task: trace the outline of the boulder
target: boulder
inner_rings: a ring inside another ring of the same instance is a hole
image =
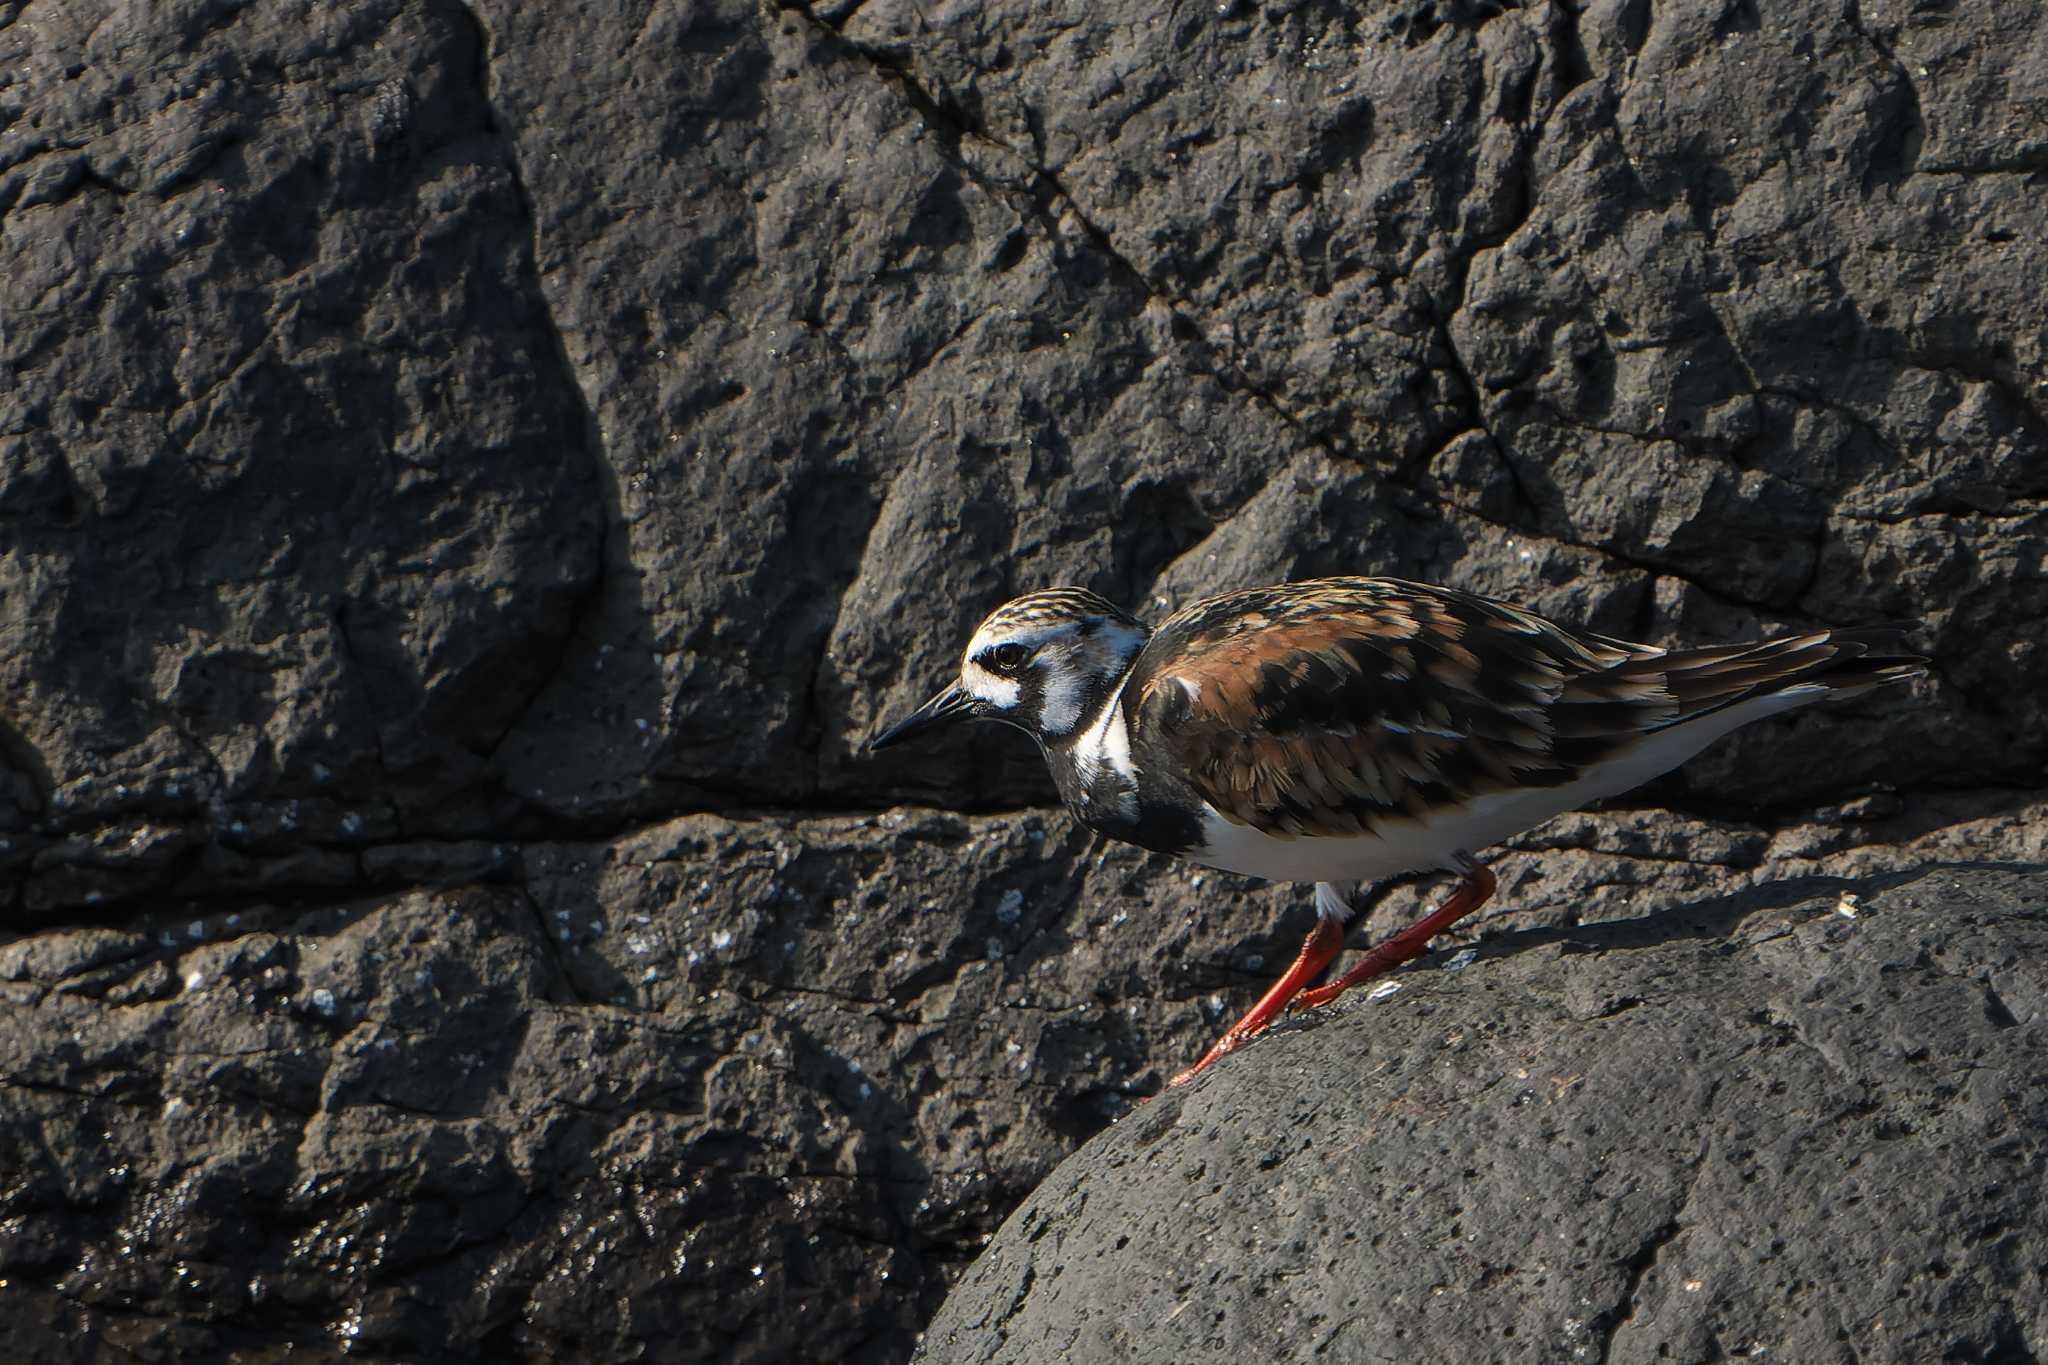
[[[2035,1360],[2048,1339],[2048,873],[1965,863],[1848,886],[1785,885],[1601,926],[1513,933],[1282,1028],[1120,1121],[1062,1164],[1008,1221],[932,1322],[918,1358],[935,1362],[1119,1360],[1802,1361]]]

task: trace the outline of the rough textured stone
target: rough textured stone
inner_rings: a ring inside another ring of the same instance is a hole
[[[60,843],[41,849],[12,906],[31,921],[171,887],[206,847],[231,855],[257,842],[346,845],[490,821],[504,812],[485,795],[492,752],[541,685],[597,572],[599,477],[577,390],[536,290],[515,173],[475,87],[476,36],[454,13],[369,3],[320,9],[317,21],[256,7],[192,5],[111,18],[62,6],[12,14],[0,37],[9,118],[0,145],[8,380],[1,423],[0,689],[7,696],[0,828],[70,835],[140,818],[183,827],[182,849],[152,838],[81,859]]]
[[[599,842],[527,844],[494,873],[505,885],[359,898],[330,907],[142,912],[110,927],[20,936],[1,950],[0,1171],[10,1359],[192,1358],[285,1339],[371,1358],[782,1359],[831,1339],[843,1359],[901,1359],[958,1270],[1047,1170],[1195,1054],[1307,928],[1304,901],[1081,837],[1063,817],[896,813],[828,818],[688,817]],[[1593,992],[1578,964],[1545,947],[1558,934],[1744,934],[1743,907],[1782,906],[1804,886],[1865,887],[1995,851],[2048,864],[2048,808],[2000,814],[1844,812],[1775,832],[1648,811],[1563,820],[1498,860],[1507,914],[1468,936],[1536,992]],[[1412,887],[1384,898],[1377,926],[1412,912]],[[2024,985],[1996,985],[2017,1018],[2027,1009]]]
[[[936,687],[971,622],[1011,591],[1075,580],[1149,613],[1246,582],[1364,568],[1496,591],[1609,633],[1708,641],[1790,624],[1915,619],[1934,676],[1902,704],[1810,714],[1743,733],[1619,811],[1559,823],[1504,858],[1501,929],[1587,925],[1808,876],[1873,878],[1939,859],[2042,861],[2048,622],[2047,24],[2028,6],[1407,3],[1206,8],[693,0],[563,6],[347,0],[302,10],[212,0],[120,7],[0,4],[0,1071],[0,1348],[23,1359],[324,1356],[896,1360],[1000,1217],[1064,1156],[1186,1060],[1299,940],[1302,898],[1095,845],[1055,812],[1037,755],[1006,731],[861,758],[872,725]],[[1418,887],[1376,901],[1372,932],[1413,912]]]
[[[1196,1084],[1126,1118],[1055,1171],[1007,1224],[934,1321],[919,1359],[949,1361],[1429,1359],[1513,1361],[1778,1359],[1812,1361],[2035,1360],[2048,1333],[2048,876],[1962,868],[1903,874],[1844,913],[1834,892],[1807,902],[1753,894],[1665,917],[1501,938],[1467,968],[1412,974],[1394,994],[1356,1002],[1254,1044]]]

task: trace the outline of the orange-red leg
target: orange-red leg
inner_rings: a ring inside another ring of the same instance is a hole
[[[1313,1008],[1330,1002],[1355,985],[1382,974],[1424,953],[1431,939],[1485,903],[1496,890],[1496,880],[1489,867],[1467,857],[1460,883],[1436,910],[1372,948],[1361,961],[1326,986],[1299,993],[1294,1003],[1297,1009]]]
[[[1318,977],[1341,950],[1343,938],[1343,915],[1332,912],[1320,885],[1317,900],[1319,913],[1315,927],[1307,937],[1295,961],[1266,994],[1193,1065],[1169,1080],[1168,1087],[1183,1086],[1221,1057],[1226,1055],[1265,1028],[1307,985]],[[1334,892],[1329,899],[1335,903]]]

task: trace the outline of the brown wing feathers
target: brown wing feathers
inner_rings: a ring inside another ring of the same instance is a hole
[[[1133,677],[1140,732],[1156,736],[1199,794],[1229,818],[1279,834],[1359,833],[1381,817],[1422,812],[1481,790],[1567,781],[1571,773],[1554,759],[1549,713],[1572,670],[1629,657],[1603,645],[1587,645],[1532,619],[1500,614],[1487,603],[1381,582],[1355,580],[1261,590],[1197,605],[1163,625]]]
[[[1566,630],[1519,609],[1462,593],[1391,580],[1340,579],[1258,589],[1200,602],[1163,623],[1134,668],[1126,697],[1139,725],[1200,796],[1231,820],[1284,835],[1348,834],[1488,791],[1568,782],[1585,767],[1634,745],[1646,733],[1789,687],[1811,684],[1849,691],[1913,675],[1923,662],[1907,650],[1897,629],[1839,629],[1751,644],[1674,652]]]

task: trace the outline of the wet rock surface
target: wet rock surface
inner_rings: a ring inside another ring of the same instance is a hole
[[[1130,1115],[1062,1165],[1012,1217],[933,1322],[919,1359],[938,1361],[1433,1359],[1514,1361],[1779,1359],[1809,1361],[2030,1360],[2048,1339],[2048,1190],[2048,875],[1956,866],[1882,879],[1855,900],[1750,894],[1649,919],[1498,937],[1468,967],[1411,973],[1396,992],[1350,1002],[1254,1043],[1195,1084]]]
[[[1501,856],[1503,913],[1472,934],[1570,929],[1804,884],[1840,890],[1944,862],[2043,862],[2048,614],[2047,28],[2027,7],[1399,4],[1132,11],[906,4],[550,6],[349,1],[302,12],[211,2],[118,11],[0,3],[0,1351],[12,1359],[904,1359],[948,1287],[1041,1177],[1190,1058],[1299,943],[1306,898],[1097,844],[1056,811],[1037,755],[1004,732],[862,758],[860,739],[938,685],[970,623],[1012,591],[1077,581],[1153,616],[1202,593],[1289,576],[1373,570],[1496,592],[1607,633],[1706,642],[1779,627],[1911,619],[1935,666],[1913,696],[1754,727],[1613,811],[1561,821]],[[1353,941],[1410,915],[1424,887],[1392,886]]]

